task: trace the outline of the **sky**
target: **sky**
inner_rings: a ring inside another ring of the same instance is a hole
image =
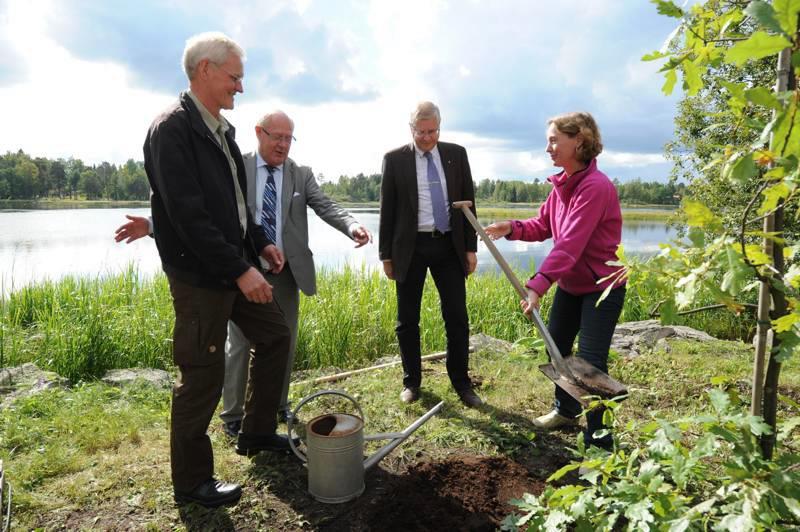
[[[665,181],[671,166],[663,159],[663,146],[672,136],[677,97],[664,97],[658,63],[641,62],[641,56],[661,47],[677,21],[657,14],[655,6],[644,0],[402,0],[275,0],[267,1],[147,0],[112,2],[89,0],[0,0],[0,94],[6,126],[0,129],[0,152],[23,150],[30,155],[57,158],[77,157],[89,164],[142,159],[142,144],[150,121],[189,85],[180,65],[186,38],[204,31],[223,31],[246,49],[244,93],[237,96],[235,110],[222,112],[234,125],[242,152],[256,149],[254,125],[266,112],[281,108],[296,121],[291,158],[313,168],[318,178],[332,181],[343,175],[380,173],[382,154],[411,140],[408,117],[418,101],[431,100],[442,109],[441,139],[466,146],[474,179],[543,179],[555,172],[545,152],[546,119],[561,113],[580,110],[592,112],[600,127],[605,148],[598,165],[612,178]]]

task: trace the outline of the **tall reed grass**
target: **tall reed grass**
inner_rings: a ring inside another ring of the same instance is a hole
[[[112,368],[139,367],[168,368],[172,367],[171,338],[174,318],[167,281],[163,274],[144,280],[133,266],[120,275],[94,278],[68,277],[56,282],[49,281],[22,288],[0,299],[0,364],[11,366],[30,361],[75,381],[97,378]],[[318,294],[312,298],[301,296],[296,368],[338,367],[347,368],[362,366],[378,358],[398,352],[395,334],[396,299],[394,284],[377,271],[347,266],[337,270],[323,268],[318,273]],[[506,279],[498,273],[481,273],[467,280],[467,300],[472,334],[481,333],[513,342],[533,335],[532,325],[519,312],[519,299]],[[421,345],[423,353],[443,350],[446,345],[438,295],[430,278],[425,286],[421,311]],[[726,312],[709,312],[685,317],[681,322],[723,338],[747,337],[752,325],[749,315],[737,317]],[[659,298],[659,294],[645,293],[634,285],[628,291],[622,317],[623,321],[646,319]],[[549,295],[542,301],[542,314],[547,316],[550,300]]]
[[[55,282],[47,281],[22,288],[0,300],[0,320],[3,332],[0,336],[0,348],[6,365],[15,365],[29,361],[75,381],[102,376],[109,368],[144,367],[165,368],[171,365],[171,336],[173,317],[168,285],[163,275],[143,281],[134,267],[130,267],[118,276],[91,278],[67,277]]]

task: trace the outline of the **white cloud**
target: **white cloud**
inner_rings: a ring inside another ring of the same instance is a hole
[[[659,153],[633,154],[642,147],[630,145],[631,139],[653,137],[646,128],[671,117],[673,103],[665,98],[660,116],[640,116],[639,109],[651,109],[650,99],[659,97],[660,78],[652,72],[657,65],[639,63],[640,52],[619,56],[619,36],[611,31],[618,17],[633,9],[631,4],[601,0],[567,0],[557,3],[511,1],[498,3],[415,0],[406,3],[346,1],[329,3],[306,0],[278,0],[268,3],[249,0],[221,9],[217,27],[254,51],[246,65],[245,94],[237,96],[237,108],[226,115],[237,125],[242,149],[253,149],[253,124],[264,112],[280,106],[296,119],[298,141],[292,149],[292,156],[328,176],[379,172],[383,153],[410,140],[407,118],[416,102],[429,98],[440,104],[445,115],[442,138],[466,145],[476,178],[542,178],[553,171],[541,145],[542,117],[562,112],[577,104],[593,105],[607,115],[600,118],[605,137],[615,138],[614,151],[602,154],[605,165],[635,168],[665,164]],[[0,82],[0,98],[6,103],[4,117],[15,126],[0,131],[0,151],[22,149],[35,156],[83,158],[88,163],[140,159],[143,137],[152,118],[175,98],[174,89],[145,90],[136,82],[149,72],[128,58],[86,59],[48,35],[47,16],[62,9],[79,28],[83,6],[51,1],[7,0],[0,21],[0,41],[12,44],[9,53],[21,57],[26,78]],[[343,94],[376,94],[357,102],[316,99],[327,103],[304,104],[293,94],[269,94],[278,82],[306,73],[315,75],[325,91],[332,85]],[[665,31],[656,31],[651,43],[647,31],[657,15],[648,17],[623,37],[637,40],[636,48],[656,48]],[[172,0],[169,5],[188,14],[219,7],[209,0]],[[613,128],[628,128],[635,135],[613,135]],[[208,19],[199,19],[195,31],[208,30]],[[181,50],[170,50],[177,72]],[[606,54],[609,49],[618,50],[612,58]],[[622,117],[613,122],[607,118],[615,114]],[[328,66],[338,60],[343,68]]]
[[[142,115],[142,109],[161,109],[170,101],[162,95],[132,88],[128,72],[118,64],[106,62],[93,62],[76,59],[43,32],[42,22],[46,3],[24,3],[10,3],[9,25],[2,30],[8,31],[12,41],[25,56],[28,69],[28,79],[23,83],[0,86],[0,100],[11,104],[4,106],[4,118],[15,127],[0,129],[0,146],[5,150],[23,149],[33,155],[46,155],[52,158],[73,156],[91,162],[106,160],[121,162],[130,158],[141,159],[141,147],[146,129],[153,116]]]
[[[629,153],[608,151],[604,151],[600,156],[603,163],[614,167],[635,168],[646,167],[652,165],[662,164],[667,162],[663,154],[657,153]]]

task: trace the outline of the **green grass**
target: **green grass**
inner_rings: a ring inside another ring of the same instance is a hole
[[[52,370],[74,382],[99,378],[109,369],[135,367],[172,368],[171,337],[174,318],[168,286],[163,274],[143,281],[132,267],[120,275],[95,278],[69,278],[25,287],[0,300],[0,365],[13,366],[32,361],[43,369]],[[340,270],[321,269],[318,278],[319,293],[313,298],[301,297],[296,369],[327,367],[353,368],[398,351],[394,330],[396,310],[395,286],[380,272],[346,267]],[[481,333],[513,342],[530,337],[532,328],[519,311],[518,298],[506,279],[498,271],[471,276],[467,281],[468,307],[472,334]],[[679,323],[695,327],[720,338],[749,338],[752,334],[752,318],[718,311],[694,314],[680,319]],[[421,312],[422,352],[435,352],[446,348],[438,295],[430,278],[424,289]],[[647,319],[660,296],[631,286],[627,294],[622,321]],[[543,299],[542,314],[547,316],[551,294]]]
[[[339,505],[309,505],[304,470],[295,460],[263,455],[251,461],[236,455],[222,433],[216,416],[211,428],[218,477],[244,483],[245,493],[241,504],[226,511],[208,512],[194,508],[181,513],[172,505],[168,455],[169,390],[159,390],[136,384],[122,390],[95,382],[15,400],[11,408],[0,410],[0,456],[15,490],[14,521],[15,529],[188,529],[314,529],[344,507]],[[408,406],[398,401],[402,370],[397,366],[365,373],[334,384],[292,386],[291,393],[294,402],[323,387],[342,389],[356,398],[365,412],[367,434],[402,430],[442,399],[446,406],[381,463],[383,468],[396,472],[421,459],[440,460],[456,454],[504,455],[523,463],[537,462],[539,456],[570,456],[567,448],[575,444],[576,431],[545,433],[534,430],[529,420],[551,408],[552,384],[536,369],[544,357],[519,350],[510,355],[481,352],[471,357],[471,374],[482,383],[478,391],[489,405],[484,411],[466,409],[457,402],[442,362],[425,363],[422,401]],[[615,359],[610,372],[629,386],[632,395],[618,412],[622,423],[644,424],[657,414],[672,420],[708,409],[704,394],[712,377],[723,377],[747,398],[752,350],[742,343],[719,341],[702,344],[676,340],[669,351],[655,351],[631,360]],[[800,360],[792,359],[783,366],[781,393],[796,398],[800,392]],[[797,404],[780,403],[779,419],[800,415]],[[312,403],[300,413],[306,420],[317,411],[331,409]],[[543,463],[538,474],[545,478],[563,464]],[[381,443],[370,442],[366,450],[370,455]]]
[[[115,453],[128,446],[139,446],[142,442],[142,431],[154,427],[166,430],[169,396],[163,391],[144,385],[134,385],[121,389],[94,382],[69,389],[50,389],[15,401],[13,407],[0,410],[0,450],[13,479],[15,512],[36,514],[43,506],[47,507],[59,501],[70,500],[72,504],[89,502],[93,495],[83,487],[75,485],[65,492],[60,490],[43,499],[38,491],[44,486],[58,485],[60,481],[96,467],[102,456],[108,453]],[[126,478],[116,479],[110,476],[105,482],[124,482]]]
[[[131,367],[165,368],[171,366],[171,337],[173,314],[166,277],[160,275],[151,280],[140,280],[135,269],[130,268],[121,275],[93,279],[68,277],[56,282],[49,281],[25,287],[0,300],[0,320],[3,324],[0,339],[0,352],[5,365],[17,365],[32,361],[44,369],[52,370],[73,381],[102,376],[108,369]]]

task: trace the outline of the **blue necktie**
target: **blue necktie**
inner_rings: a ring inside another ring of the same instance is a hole
[[[267,237],[271,242],[276,243],[276,205],[277,197],[276,186],[273,175],[275,167],[267,165],[268,178],[263,191],[263,201],[261,217],[261,223],[265,231]]]
[[[438,172],[434,163],[430,152],[425,152],[424,155],[427,160],[427,176],[431,199],[435,227],[439,232],[443,233],[447,232],[449,223],[448,216],[448,210],[445,203],[442,185]]]

